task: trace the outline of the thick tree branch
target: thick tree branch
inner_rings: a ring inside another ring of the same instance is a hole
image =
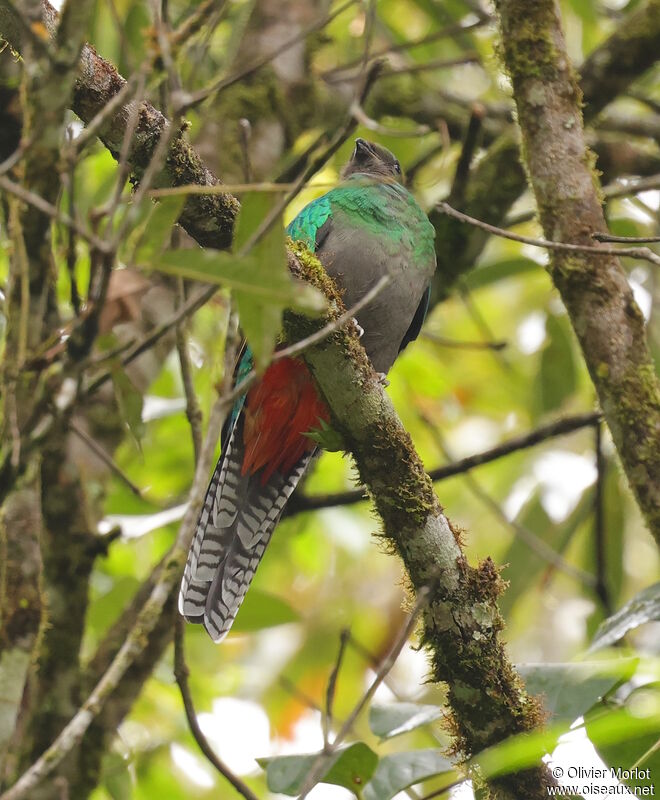
[[[584,139],[579,90],[566,49],[556,5],[552,0],[536,2],[533,15],[524,0],[499,0],[496,5],[500,14],[504,59],[511,75],[522,135],[524,155],[546,239],[591,246],[593,234],[608,232],[597,192],[598,183]],[[660,384],[656,376],[646,340],[645,323],[617,257],[553,251],[549,271],[567,309],[625,471],[651,532],[660,545]],[[524,15],[525,25],[518,24]]]
[[[85,123],[89,123],[102,113],[107,103],[126,86],[126,81],[109,62],[99,56],[90,45],[85,45],[80,59],[78,79],[74,91],[72,109]],[[225,249],[230,245],[234,219],[238,210],[238,201],[229,194],[190,196],[186,202],[179,222],[186,231],[203,246]],[[176,133],[170,145],[164,168],[155,185],[174,186],[191,183],[215,186],[219,181],[204,165],[196,151],[184,140],[183,131]],[[139,179],[146,168],[163,133],[170,124],[163,114],[148,103],[142,103],[129,160],[134,176]],[[120,152],[124,134],[131,112],[131,104],[125,104],[99,125],[98,136],[115,156]],[[0,0],[0,35],[19,51],[22,44],[22,28],[10,5]],[[44,2],[44,17],[51,35],[57,27],[58,14],[48,2]]]
[[[605,43],[593,51],[580,68],[580,83],[587,105],[584,116],[588,119],[593,118],[609,103],[656,62],[660,51],[660,0],[648,0],[626,16],[623,21]]]
[[[423,640],[430,653],[434,679],[447,682],[457,749],[467,757],[517,732],[532,730],[543,719],[538,703],[527,695],[522,683],[508,659],[498,635],[503,624],[497,608],[497,598],[504,586],[490,558],[474,568],[467,564],[458,538],[434,494],[432,483],[394,409],[357,340],[340,330],[327,339],[306,351],[304,356],[331,410],[334,423],[356,461],[361,480],[368,489],[383,521],[383,536],[402,559],[414,592],[429,591],[429,599],[423,615]],[[546,798],[550,777],[545,767],[539,767],[499,780],[489,786],[491,798]],[[289,258],[292,272],[320,287],[332,300],[331,307],[341,309],[341,300],[313,257],[300,246],[293,247],[298,258]],[[293,341],[303,338],[314,328],[314,323],[287,313],[284,320],[287,337]]]

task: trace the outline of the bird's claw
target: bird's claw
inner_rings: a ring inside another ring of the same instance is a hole
[[[377,375],[379,383],[385,388],[389,386],[391,384],[390,383],[386,376],[386,373],[382,372],[378,372]]]
[[[357,330],[357,332],[358,338],[362,338],[364,334],[364,330],[360,325],[355,317],[354,318],[353,316],[352,321],[355,326]]]

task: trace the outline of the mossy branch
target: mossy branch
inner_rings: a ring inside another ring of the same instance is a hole
[[[592,155],[585,144],[581,106],[582,96],[567,51],[555,0],[541,0],[531,6],[524,0],[497,0],[505,63],[512,80],[523,144],[523,154],[546,238],[576,244],[593,245],[593,234],[607,232]],[[625,472],[649,528],[660,546],[660,385],[648,349],[644,319],[635,301],[618,257],[586,253],[565,253],[553,252],[549,270],[569,314]]]
[[[465,759],[517,732],[533,730],[543,719],[537,700],[528,696],[505,652],[499,634],[503,623],[496,605],[504,584],[490,558],[474,568],[468,564],[462,552],[460,538],[444,513],[414,446],[356,336],[339,329],[329,338],[305,351],[304,356],[332,413],[332,420],[354,457],[361,481],[366,486],[383,521],[382,538],[404,563],[412,591],[429,590],[429,600],[423,615],[422,639],[429,652],[434,680],[448,682],[454,748]],[[488,786],[491,799],[546,798],[551,777],[545,766],[541,766],[497,780]],[[332,315],[341,315],[343,308],[340,297],[316,258],[301,245],[294,245],[288,261],[293,273],[317,286],[331,299]],[[289,313],[285,317],[286,336],[293,342],[311,334],[317,323]]]

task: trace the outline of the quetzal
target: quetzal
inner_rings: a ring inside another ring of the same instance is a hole
[[[236,404],[225,426],[222,451],[209,485],[187,561],[179,597],[179,610],[189,621],[203,624],[214,641],[220,641],[228,632],[285,505],[315,453],[315,443],[304,434],[331,417],[303,360],[290,357],[271,364],[254,386]],[[346,308],[354,306],[386,273],[391,278],[380,293],[359,312],[357,321],[364,332],[361,341],[377,372],[386,373],[401,350],[419,334],[428,306],[430,283],[435,268],[434,229],[415,199],[400,182],[401,168],[395,156],[385,148],[358,138],[351,158],[343,173],[342,183],[306,206],[286,228],[290,238],[301,241],[314,251],[343,294]],[[251,368],[251,355],[246,349],[237,367],[236,381],[240,381]]]

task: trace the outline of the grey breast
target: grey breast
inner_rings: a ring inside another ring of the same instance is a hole
[[[426,269],[414,265],[412,247],[404,242],[393,252],[385,246],[383,237],[355,225],[348,216],[337,212],[335,222],[316,253],[326,270],[343,292],[344,305],[348,308],[354,305],[387,273],[391,280],[369,304],[357,314],[358,321],[365,332],[361,341],[377,372],[387,373],[398,354],[400,345],[411,323],[434,268],[431,262]]]

